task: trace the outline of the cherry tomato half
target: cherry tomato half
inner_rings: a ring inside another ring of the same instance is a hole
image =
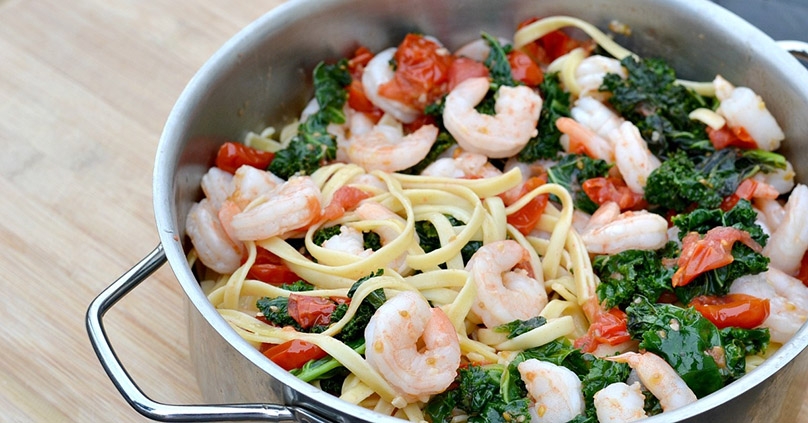
[[[746,329],[752,329],[762,324],[770,314],[770,304],[768,299],[763,299],[744,294],[729,294],[725,296],[696,296],[689,304],[720,329],[727,327],[738,327]]]
[[[218,150],[215,163],[216,167],[232,174],[234,174],[238,168],[244,165],[249,165],[261,169],[266,169],[274,157],[273,153],[253,148],[240,143],[232,142],[226,142]]]
[[[295,339],[277,345],[265,344],[262,353],[271,360],[284,369],[288,371],[301,367],[309,361],[319,359],[328,356],[326,352],[316,345],[302,340]]]
[[[678,262],[679,267],[672,277],[672,283],[674,287],[686,285],[702,273],[722,267],[732,262],[734,258],[731,253],[732,247],[737,240],[741,242],[758,252],[762,250],[761,246],[751,238],[748,232],[731,227],[715,227],[707,232],[703,238],[697,233],[693,232],[686,235],[682,241],[682,252]]]
[[[549,197],[547,194],[542,194],[535,197],[519,210],[507,216],[507,222],[515,227],[521,233],[525,235],[531,232],[540,219],[546,207]],[[546,177],[532,177],[524,184],[520,198],[534,189],[546,183]]]

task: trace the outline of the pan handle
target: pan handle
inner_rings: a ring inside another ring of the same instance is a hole
[[[792,40],[781,40],[776,42],[780,47],[789,52],[796,57],[802,60],[808,60],[808,43],[802,41]]]
[[[95,352],[109,377],[130,406],[143,415],[153,420],[168,422],[178,422],[197,421],[201,422],[218,421],[236,421],[255,420],[278,422],[326,423],[327,421],[303,408],[269,404],[178,405],[164,404],[152,400],[142,392],[125,370],[114,351],[105,332],[102,320],[105,313],[117,302],[148,277],[167,261],[162,245],[158,245],[153,251],[99,294],[89,306],[86,317],[86,327]]]

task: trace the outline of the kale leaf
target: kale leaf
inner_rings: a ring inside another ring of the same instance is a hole
[[[630,56],[621,60],[621,64],[627,71],[629,76],[625,79],[616,74],[607,74],[599,90],[612,92],[609,102],[620,115],[635,124],[648,144],[650,150],[658,157],[666,157],[671,153],[681,149],[702,154],[713,150],[712,144],[709,140],[703,123],[690,119],[689,113],[698,108],[711,106],[704,97],[677,83],[675,72],[665,61],[655,58],[636,59]]]
[[[673,289],[680,301],[686,304],[698,295],[726,295],[732,282],[739,277],[749,274],[756,274],[767,270],[770,259],[740,242],[736,242],[730,250],[734,260],[726,266],[703,273],[684,286]],[[752,238],[762,246],[765,246],[768,236],[756,222],[756,213],[747,200],[741,200],[730,210],[726,212],[719,209],[698,209],[686,214],[681,214],[673,217],[672,221],[679,229],[680,239],[690,232],[696,232],[703,235],[710,229],[719,226],[733,227],[740,230],[748,232]]]
[[[507,372],[505,366],[497,364],[490,365],[473,365],[459,369],[454,388],[433,397],[424,409],[425,413],[433,423],[444,422],[451,422],[452,412],[455,408],[463,410],[468,416],[468,422],[484,423],[503,423],[515,421],[530,421],[529,404],[524,387],[514,396],[507,393],[507,388],[502,384]]]
[[[509,372],[512,378],[518,377],[518,364],[528,359],[533,358],[565,367],[572,371],[581,379],[586,409],[585,413],[578,416],[571,421],[579,423],[596,423],[598,420],[595,413],[593,394],[613,383],[626,381],[631,369],[627,364],[608,361],[583,352],[575,347],[565,338],[558,338],[550,343],[523,351],[509,364]]]
[[[546,317],[536,316],[526,320],[515,320],[511,322],[500,325],[494,328],[495,331],[500,332],[507,333],[507,338],[510,339],[528,332],[534,329],[542,326],[547,323]]]
[[[606,177],[611,166],[606,161],[598,159],[593,159],[584,155],[580,155],[570,154],[565,156],[554,165],[547,170],[549,182],[561,185],[571,194],[575,208],[590,214],[597,210],[598,205],[591,200],[581,187],[584,181],[597,177]]]
[[[364,331],[375,311],[387,300],[383,290],[380,288],[367,295],[357,309],[352,319],[346,323],[338,335],[334,336],[345,342],[364,338]],[[360,279],[352,285],[348,292],[347,297],[352,298],[358,288],[369,279],[383,274],[383,270],[380,269],[375,272]],[[349,305],[344,303],[337,306],[331,317],[331,323],[339,321],[346,313]]]
[[[720,368],[713,357],[707,352],[722,346],[719,330],[693,308],[684,309],[670,304],[653,304],[640,296],[626,310],[628,321],[627,327],[632,338],[641,340],[639,347],[657,355],[666,360],[682,378],[695,394],[700,398],[719,389],[724,385]]]
[[[333,225],[328,227],[323,227],[314,232],[312,239],[313,243],[319,246],[322,246],[324,242],[335,236],[339,235],[341,232],[341,225]]]
[[[768,329],[755,329],[727,328],[720,330],[693,308],[681,308],[671,304],[653,304],[643,297],[639,297],[627,308],[628,328],[632,338],[641,340],[639,347],[660,356],[670,364],[699,398],[711,393],[745,374],[745,357],[765,350],[769,342]],[[719,366],[714,358],[723,354],[724,365]]]
[[[329,134],[326,129],[329,123],[345,123],[345,116],[342,110],[347,98],[347,92],[345,88],[351,83],[351,76],[347,67],[347,60],[343,59],[335,64],[326,64],[322,62],[315,67],[313,73],[315,96],[320,109],[311,115],[298,128],[298,134],[292,139],[287,147],[277,152],[273,160],[267,169],[279,177],[286,179],[298,173],[310,174],[327,162],[336,158],[336,141],[333,135]]]
[[[528,163],[543,159],[555,159],[562,150],[560,142],[561,133],[555,125],[556,120],[560,117],[570,117],[571,100],[569,93],[562,88],[558,73],[544,74],[544,80],[538,87],[542,95],[543,103],[538,124],[538,135],[530,139],[526,145],[516,156],[519,161]]]
[[[310,382],[316,380],[332,379],[335,375],[343,378],[348,375],[342,372],[344,368],[338,360],[330,356],[328,356],[315,360],[311,360],[305,364],[300,368],[289,371],[294,375],[305,382]],[[365,350],[365,344],[364,338],[344,342],[359,354],[364,354]]]
[[[784,157],[778,154],[759,150],[743,150],[735,148],[726,148],[701,156],[689,156],[683,151],[674,153],[649,175],[645,189],[645,197],[648,202],[663,208],[680,212],[695,204],[703,208],[717,208],[724,198],[733,193],[744,179],[748,178],[761,171],[770,172],[776,169],[784,169],[786,165]]]
[[[596,288],[599,300],[606,308],[619,307],[623,309],[631,303],[635,297],[642,295],[655,303],[664,292],[672,292],[671,280],[675,269],[664,265],[662,260],[670,257],[665,253],[672,249],[675,243],[669,243],[668,248],[655,251],[649,250],[629,250],[613,255],[598,255],[592,263],[595,274],[599,277],[601,283]]]
[[[439,237],[433,224],[427,220],[415,222],[415,229],[419,240],[419,244],[426,254],[441,247]],[[471,240],[461,248],[461,256],[465,264],[471,257],[482,245],[482,241],[477,241]],[[459,226],[464,225],[464,223],[450,215],[445,215],[446,217],[453,226]],[[445,268],[445,264],[441,264],[440,267]]]
[[[680,241],[688,232],[696,232],[700,234],[704,234],[711,229],[718,226],[731,227],[745,231],[750,234],[751,238],[762,246],[766,245],[768,236],[757,223],[757,214],[748,200],[740,199],[733,208],[726,212],[720,209],[709,209],[699,208],[688,213],[676,215],[671,218],[673,224],[678,227]]]

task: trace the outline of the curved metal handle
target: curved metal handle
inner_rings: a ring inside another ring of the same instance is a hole
[[[114,351],[105,332],[102,320],[105,313],[116,303],[166,262],[166,258],[162,245],[158,245],[152,252],[98,295],[89,306],[86,317],[86,325],[90,340],[97,355],[106,372],[121,394],[134,409],[150,419],[167,422],[204,421],[234,421],[257,420],[276,422],[326,423],[327,421],[302,408],[268,404],[181,405],[172,405],[155,402],[143,393],[127,373]]]
[[[808,43],[802,41],[792,40],[782,40],[776,42],[782,48],[789,52],[796,57],[803,60],[808,60]]]

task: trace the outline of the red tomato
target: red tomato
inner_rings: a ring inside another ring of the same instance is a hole
[[[330,322],[330,317],[338,305],[327,298],[308,296],[293,293],[289,295],[288,304],[288,311],[290,316],[304,329],[308,329],[316,325],[328,325]]]
[[[284,369],[288,371],[301,367],[309,361],[319,359],[327,356],[326,352],[316,345],[302,340],[294,339],[278,345],[266,344],[262,349],[262,353],[271,360]]]
[[[475,60],[465,57],[457,57],[452,62],[449,68],[448,85],[448,90],[450,91],[460,83],[467,79],[478,77],[489,77],[489,70],[484,64]]]
[[[257,254],[255,262],[248,272],[247,278],[259,280],[277,286],[284,284],[290,284],[302,279],[287,267],[281,259],[276,255],[261,247],[257,247]],[[242,263],[247,259],[244,256]]]
[[[719,207],[725,211],[731,210],[737,203],[741,199],[750,200],[753,198],[758,198],[775,199],[780,195],[775,188],[764,182],[749,178],[742,181],[736,189],[734,193],[724,199]]]
[[[378,120],[383,113],[368,99],[365,93],[364,88],[360,80],[354,79],[348,87],[348,105],[355,110],[370,115],[374,121]]]
[[[232,142],[226,142],[219,148],[216,159],[215,166],[229,173],[234,174],[237,169],[243,165],[249,165],[261,169],[266,169],[274,157],[274,153],[260,150],[252,148],[240,143]]]
[[[582,188],[587,195],[597,206],[611,201],[617,203],[621,211],[628,210],[636,210],[645,208],[648,204],[644,199],[642,194],[637,194],[630,190],[622,178],[614,177],[598,177],[583,181]]]
[[[350,210],[357,206],[359,202],[370,197],[370,194],[360,189],[346,185],[341,187],[336,191],[335,191],[331,200],[325,208],[321,218],[324,220],[332,220],[340,217],[348,210]]]
[[[796,277],[802,281],[805,286],[808,286],[808,250],[803,256],[801,262],[800,268],[796,276]]]
[[[354,79],[361,79],[364,68],[375,55],[367,48],[363,46],[359,46],[354,53],[354,55],[348,62],[348,69]]]
[[[744,294],[729,294],[721,297],[711,296],[697,296],[688,304],[693,307],[720,329],[731,326],[747,329],[752,329],[762,324],[770,314],[770,304],[768,299],[762,299]]]
[[[682,241],[682,252],[677,263],[679,267],[672,277],[672,283],[674,287],[686,285],[702,273],[719,268],[731,263],[734,259],[731,253],[732,247],[736,241],[740,241],[757,252],[761,251],[762,247],[752,239],[748,232],[730,227],[716,227],[708,231],[702,239],[699,234],[692,232],[687,234]]]
[[[531,56],[533,60],[540,64],[547,65],[557,58],[578,47],[581,47],[584,43],[573,39],[560,29],[549,33],[537,40],[523,47],[524,51]],[[526,26],[538,20],[537,18],[532,18],[519,23],[518,28]]]
[[[547,204],[549,196],[546,194],[541,194],[532,199],[524,206],[513,214],[507,216],[507,222],[515,227],[522,234],[527,235],[535,227],[542,215]],[[546,177],[533,177],[529,179],[524,184],[520,198],[534,189],[546,183]]]
[[[735,146],[740,148],[749,149],[757,148],[757,144],[749,135],[743,127],[738,130],[732,130],[726,125],[720,129],[716,130],[708,126],[706,129],[708,136],[710,140],[716,149],[722,149],[731,146]]]
[[[604,310],[593,300],[588,308],[585,303],[585,307],[590,309],[588,314],[595,314],[589,318],[592,319],[589,329],[585,335],[575,340],[574,347],[590,353],[596,350],[599,345],[617,345],[632,340],[627,328],[627,317],[626,313],[615,307],[607,311]]]
[[[393,79],[379,87],[379,94],[385,97],[400,101],[417,109],[422,110],[447,92],[449,69],[453,58],[438,44],[420,35],[408,34],[398,47],[394,57],[396,68]]]
[[[516,80],[521,82],[530,87],[535,87],[543,82],[544,75],[541,69],[526,53],[516,50],[512,50],[507,56],[511,69],[512,77]]]
[[[433,116],[425,115],[421,115],[412,122],[403,124],[403,129],[405,134],[410,134],[414,132],[423,126],[429,124],[436,125],[436,121]]]

